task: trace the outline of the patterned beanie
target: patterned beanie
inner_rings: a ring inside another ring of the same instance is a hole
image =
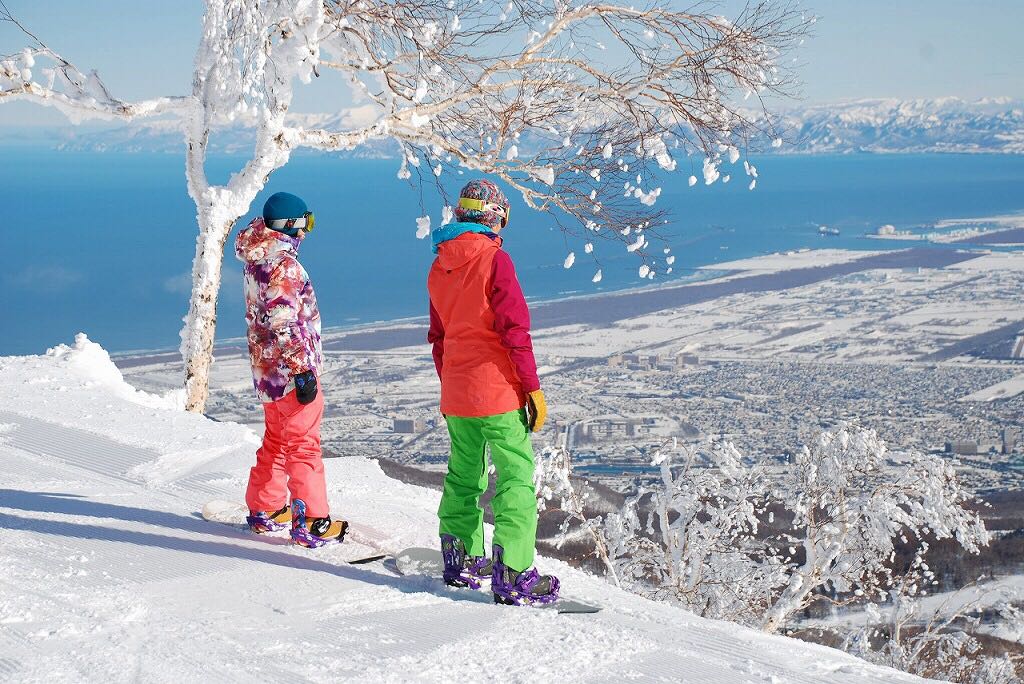
[[[500,207],[504,212],[489,210],[485,208],[466,208],[458,205],[455,209],[455,217],[460,222],[483,224],[495,231],[500,230],[507,221],[510,206],[508,200],[499,188],[489,180],[477,179],[471,181],[464,186],[460,193],[460,200],[464,198],[472,200],[477,200]]]

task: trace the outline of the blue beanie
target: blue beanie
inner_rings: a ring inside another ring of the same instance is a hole
[[[288,219],[301,218],[308,210],[306,203],[299,197],[290,193],[279,192],[272,195],[265,203],[263,209],[263,218],[266,225],[270,227],[272,221],[280,219]]]

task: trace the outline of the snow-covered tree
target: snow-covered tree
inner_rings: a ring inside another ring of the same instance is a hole
[[[982,608],[974,585],[953,593],[927,611],[922,604],[923,586],[931,583],[921,581],[927,574],[919,557],[908,572],[889,592],[889,603],[884,606],[869,604],[865,609],[861,625],[843,640],[842,649],[871,662],[884,665],[932,679],[970,684],[1010,684],[1020,681],[1024,670],[1024,657],[1008,652],[996,656],[986,649],[974,634],[981,620],[976,616]],[[1009,622],[1018,610],[1011,604],[996,605],[996,610]],[[960,596],[969,592],[975,595],[974,600]]]
[[[929,590],[935,577],[924,560],[930,539],[954,539],[968,552],[977,552],[989,539],[980,517],[966,506],[972,499],[961,487],[951,464],[938,457],[914,453],[890,453],[873,431],[850,425],[820,435],[813,446],[803,449],[790,465],[748,461],[728,442],[713,440],[701,446],[667,444],[653,451],[652,464],[660,467],[660,481],[637,490],[621,511],[583,526],[602,535],[601,548],[618,583],[648,597],[676,602],[703,616],[727,619],[774,632],[784,628],[793,614],[822,599],[840,606],[892,600],[909,586],[921,596]],[[911,568],[896,568],[896,543],[916,546],[917,554]]]
[[[732,444],[713,440],[705,447],[666,445],[654,452],[651,463],[660,468],[661,480],[656,486],[641,488],[626,504],[621,514],[609,516],[604,531],[622,581],[652,598],[679,602],[703,616],[749,623],[751,614],[763,609],[785,577],[785,564],[771,552],[758,535],[761,517],[766,517],[773,484],[762,467],[749,467]]]
[[[641,258],[643,278],[670,269],[662,253],[649,248],[663,217],[654,207],[660,192],[658,174],[674,170],[688,155],[697,154],[706,184],[717,180],[721,163],[735,163],[753,134],[764,134],[765,108],[740,109],[740,101],[787,91],[786,56],[811,20],[785,3],[754,3],[732,21],[705,9],[678,10],[659,0],[640,5],[547,3],[542,0],[392,0],[381,2],[362,0],[207,0],[202,33],[195,59],[192,94],[131,103],[115,98],[95,72],[86,74],[26,31],[31,45],[0,60],[0,102],[20,99],[57,107],[74,120],[173,116],[182,121],[189,192],[196,204],[199,227],[190,306],[182,334],[188,409],[202,411],[207,395],[224,245],[234,223],[245,213],[271,173],[286,163],[295,149],[343,150],[375,140],[392,140],[401,150],[400,178],[430,179],[461,168],[496,176],[520,193],[529,207],[550,212],[567,232],[593,232],[594,238],[624,244]],[[362,100],[358,125],[344,125],[355,117],[338,117],[339,127],[305,126],[289,115],[295,83],[308,83],[324,69],[339,71]],[[210,184],[205,170],[206,152],[218,129],[235,121],[252,127],[252,156],[225,185]],[[0,19],[15,20],[0,4]]]
[[[796,457],[794,481],[788,485],[787,507],[794,515],[792,536],[787,543],[803,555],[803,563],[792,563],[786,587],[763,616],[762,629],[772,632],[781,628],[788,616],[820,598],[819,592],[846,597],[837,601],[853,602],[863,597],[884,600],[888,589],[894,582],[892,563],[896,542],[954,538],[965,550],[975,553],[988,542],[988,534],[978,514],[965,507],[973,498],[959,485],[953,465],[940,457],[916,452],[890,453],[875,431],[854,426],[844,426],[834,432],[822,432],[813,446],[803,448]]]

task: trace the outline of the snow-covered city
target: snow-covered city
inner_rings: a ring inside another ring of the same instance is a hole
[[[1024,281],[1024,252],[998,252],[968,247],[946,252],[912,252],[880,253],[821,250],[773,255],[715,265],[730,275],[696,284],[661,288],[655,292],[664,302],[706,300],[631,316],[628,302],[608,305],[602,297],[571,302],[585,323],[562,325],[564,303],[541,304],[534,309],[534,340],[542,376],[555,402],[547,442],[569,447],[578,471],[624,492],[632,489],[640,472],[654,472],[645,449],[673,438],[697,443],[709,437],[728,439],[744,450],[785,461],[817,431],[853,419],[875,430],[891,447],[949,454],[961,461],[961,475],[976,492],[1024,488],[1020,475],[1024,446],[1019,419],[1024,409],[1024,317],[1019,300]],[[359,455],[444,471],[448,438],[435,402],[438,389],[423,322],[405,321],[398,324],[325,334],[326,361],[323,386],[330,406],[324,421],[324,443],[337,456]],[[247,381],[248,354],[228,341],[219,352],[207,414],[220,419],[258,426],[263,415]],[[156,357],[127,355],[117,360],[133,386],[163,393],[177,385],[177,364]],[[643,290],[608,297],[648,306],[653,294]],[[763,278],[756,291],[746,291],[744,280]],[[730,285],[736,294],[715,295],[719,288]]]

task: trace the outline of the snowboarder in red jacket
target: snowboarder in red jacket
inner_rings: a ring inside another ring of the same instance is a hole
[[[533,567],[537,519],[537,505],[533,480],[534,458],[529,432],[541,430],[546,418],[546,405],[539,381],[531,341],[529,311],[509,255],[501,249],[502,239],[498,234],[508,223],[510,204],[498,187],[486,180],[473,180],[462,189],[455,213],[458,222],[440,227],[431,234],[436,258],[429,273],[430,327],[428,336],[441,385],[441,407],[451,439],[451,451],[439,510],[441,545],[445,563],[444,578],[449,585],[478,587],[489,575],[495,601],[510,604],[550,603],[558,598],[558,578],[539,574]],[[483,512],[478,500],[488,486],[488,451],[498,473],[494,502],[493,559],[484,557]]]

